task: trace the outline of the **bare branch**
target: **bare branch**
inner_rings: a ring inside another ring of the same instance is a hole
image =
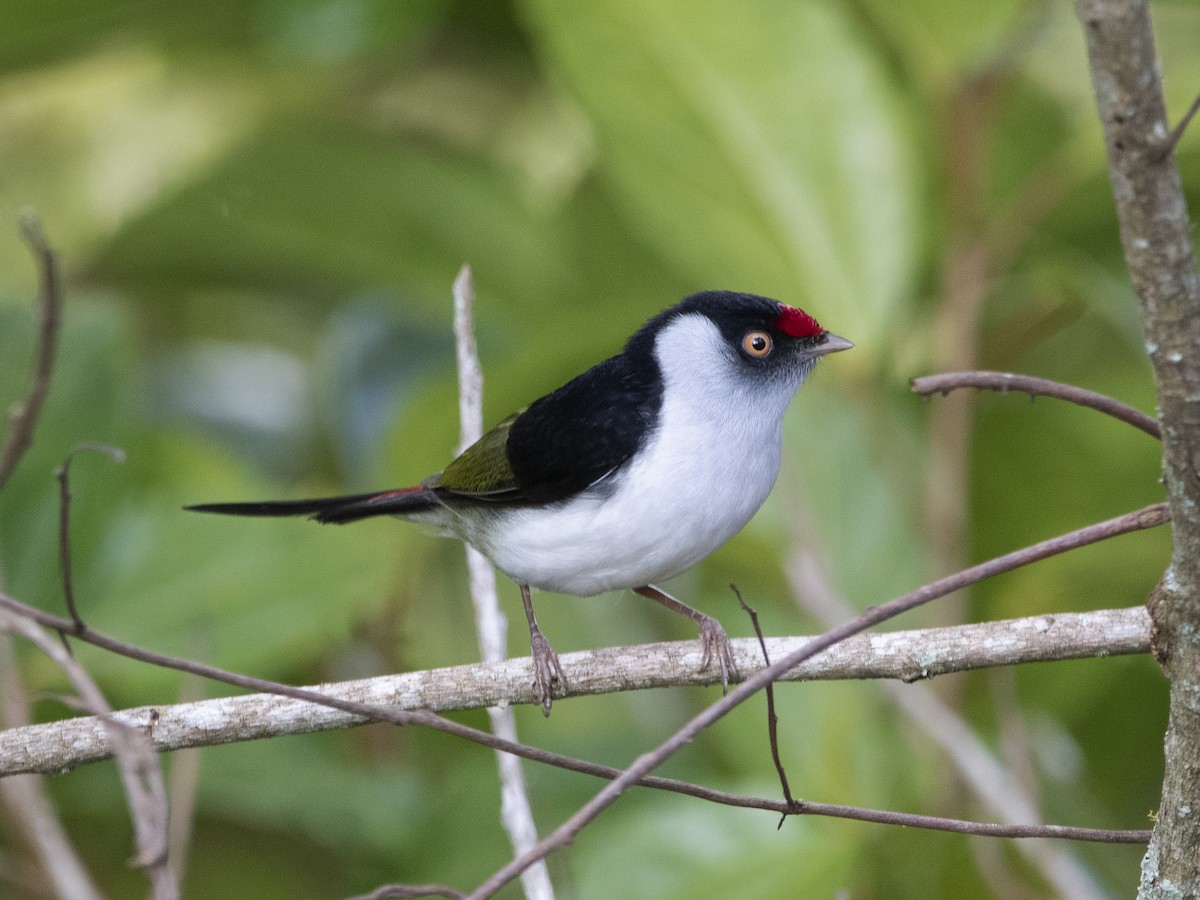
[[[89,675],[64,647],[58,644],[27,618],[6,610],[0,617],[0,629],[16,633],[33,643],[64,672],[86,708],[90,710],[110,741],[134,826],[136,849],[133,864],[144,870],[151,883],[155,900],[173,900],[178,897],[178,888],[167,862],[167,804],[161,771],[151,743],[140,730],[115,720],[105,698]]]
[[[1124,533],[1162,524],[1167,521],[1165,504],[1157,504],[1005,555],[938,580],[880,606],[869,608],[852,620],[830,630],[749,677],[725,696],[694,717],[666,741],[639,758],[542,841],[535,850],[501,868],[469,895],[474,899],[492,896],[534,862],[569,844],[578,832],[606,809],[626,790],[750,696],[798,664],[875,625],[997,573]]]
[[[911,690],[896,682],[885,682],[881,686],[900,711],[938,747],[962,784],[973,793],[985,815],[1009,824],[1041,820],[1042,816],[1034,800],[1018,781],[1009,776],[993,752],[954,708],[932,690]],[[819,560],[819,537],[805,533],[794,542],[794,550],[784,570],[798,603],[824,623],[837,623],[851,614],[850,608],[833,586]],[[1094,880],[1086,868],[1071,856],[1071,848],[1048,842],[1026,842],[1017,848],[1038,870],[1060,897],[1092,897],[1098,894]]]
[[[1161,430],[1156,420],[1135,408],[1102,394],[1077,387],[1037,377],[1012,373],[983,371],[943,373],[911,379],[911,389],[927,398],[936,392],[945,395],[954,390],[962,388],[974,388],[998,391],[1006,394],[1011,391],[1026,393],[1032,397],[1045,396],[1062,400],[1099,411],[1132,425],[1157,439],[1161,439]]]
[[[31,385],[27,399],[12,411],[7,438],[0,452],[0,491],[4,487],[21,458],[31,444],[35,427],[50,386],[57,349],[61,318],[62,300],[56,255],[46,239],[40,220],[30,211],[24,211],[21,217],[22,234],[38,262],[40,283],[38,301],[40,329]]]
[[[52,886],[57,896],[75,898],[79,900],[101,900],[101,895],[80,858],[55,810],[41,776],[30,774],[0,779],[0,791],[10,816],[38,862],[29,868],[38,868]],[[3,725],[8,730],[28,725],[30,721],[28,705],[13,655],[12,640],[9,635],[0,635],[0,705],[3,709]]]
[[[116,720],[148,732],[157,751],[168,751],[347,727],[365,723],[364,707],[396,714],[425,710],[448,711],[518,703],[536,703],[529,682],[530,661],[526,658],[383,676],[295,690],[300,694],[285,699],[272,692],[130,709],[113,714]],[[782,681],[882,678],[909,682],[945,674],[992,666],[1142,653],[1149,649],[1149,618],[1143,606],[1122,609],[1048,615],[954,627],[881,633],[850,638],[782,675]],[[717,684],[718,675],[697,672],[701,653],[694,640],[577,652],[562,655],[574,696],[671,686]],[[23,772],[58,772],[111,757],[112,743],[96,719],[82,717],[0,732],[0,777]],[[765,668],[757,639],[732,640],[738,670],[749,676]],[[778,659],[807,645],[811,636],[766,638],[771,658]],[[314,709],[308,697],[346,700],[352,707],[327,705]],[[258,690],[271,683],[239,676],[238,684]],[[38,615],[49,628],[71,621]],[[13,609],[12,601],[0,594],[0,604]],[[401,724],[430,724],[407,719]]]
[[[278,693],[228,698],[164,707],[146,707],[114,713],[110,719],[147,733],[159,751],[360,724],[370,715],[377,720],[404,722],[393,709],[338,699],[342,697],[360,697],[380,703],[390,695],[401,701],[438,672],[423,672],[321,687],[323,704],[353,705],[363,714],[335,717],[327,723],[317,719],[328,707],[279,697],[314,692],[270,683]],[[638,782],[641,786],[665,790],[727,805],[792,814],[835,816],[885,824],[895,824],[1004,838],[1059,837],[1077,840],[1128,843],[1144,842],[1149,832],[1034,825],[992,824],[804,801],[783,801],[730,794],[672,779],[648,777]],[[111,756],[109,736],[96,717],[84,717],[0,733],[0,775],[5,774],[13,759],[39,745],[78,746],[86,758],[59,756],[62,768]],[[609,780],[622,774],[620,770],[526,746],[512,745],[485,733],[447,722],[446,731],[543,763]],[[1146,645],[1144,609],[1112,610],[1090,628],[1098,635],[1105,630],[1130,637],[1139,632],[1141,644]],[[1052,626],[1051,616],[1014,622],[1046,637],[1047,648],[1062,636]],[[874,637],[886,638],[898,648],[930,632],[897,632]],[[263,719],[305,720],[303,727],[260,729]],[[886,651],[879,660],[894,671],[903,671],[903,664],[886,665]],[[747,655],[756,656],[751,641],[745,640]],[[857,647],[856,653],[871,655],[870,647]],[[432,724],[416,715],[411,723]],[[411,683],[406,686],[390,683],[398,678]],[[55,758],[42,755],[45,764],[53,764]],[[982,642],[991,643],[996,636],[981,637]],[[492,680],[485,671],[483,681]],[[937,629],[949,633],[957,629]]]
[[[464,451],[482,436],[483,373],[478,357],[474,329],[473,313],[475,294],[470,266],[464,263],[453,284],[454,316],[454,328],[458,377],[460,424],[461,438],[459,453]]]
[[[1154,373],[1159,420],[1163,429],[1163,474],[1172,522],[1172,559],[1154,596],[1151,612],[1157,633],[1156,650],[1160,650],[1171,685],[1163,792],[1151,845],[1144,859],[1139,897],[1168,897],[1200,895],[1200,818],[1196,814],[1196,773],[1200,768],[1200,722],[1195,701],[1200,674],[1200,457],[1200,283],[1186,197],[1171,148],[1175,139],[1169,132],[1148,0],[1076,0],[1076,11],[1083,27],[1097,108],[1103,131],[1124,256],[1139,303],[1147,353]]]
[[[1167,137],[1155,157],[1155,162],[1163,162],[1172,154],[1192,120],[1200,109],[1200,94],[1193,101],[1184,115]]]
[[[93,451],[101,453],[118,462],[124,462],[124,453],[120,449],[98,444],[81,444],[73,448],[61,465],[54,471],[59,484],[59,547],[60,569],[65,602],[69,614],[77,629],[85,626],[75,605],[71,563],[70,522],[70,512],[71,496],[69,485],[69,467],[76,454],[83,451]]]
[[[795,806],[796,802],[791,792],[789,783],[779,750],[778,733],[778,718],[775,705],[773,684],[768,684],[765,689],[769,744],[774,765],[778,776],[783,797],[789,809]],[[738,599],[739,604],[751,620],[762,654],[764,666],[771,664],[766,641],[762,631],[757,612],[746,603],[736,585],[731,584],[730,588]],[[782,827],[786,815],[780,819],[778,827]]]
[[[1122,534],[1163,524],[1167,520],[1164,504],[1158,504],[1015,551],[934,582],[875,608],[785,654],[779,661],[750,675],[744,682],[693,719],[666,742],[615,777],[606,788],[532,850],[502,868],[477,889],[473,896],[489,896],[534,863],[571,840],[574,834],[635,783],[649,783],[648,773],[701,731],[716,722],[738,704],[797,665],[880,622],[990,576],[1072,549]],[[398,711],[351,701],[307,689],[294,688],[146,650],[98,633],[85,626],[81,631],[72,620],[45,613],[0,594],[0,606],[90,643],[130,657],[238,685],[346,711],[367,720],[424,725],[532,759],[549,759],[554,755],[509,742],[424,711]],[[526,703],[534,700],[529,682],[531,667],[524,662]],[[582,764],[580,771],[588,771],[592,764]]]
[[[462,892],[446,886],[436,885],[405,885],[392,884],[382,886],[368,894],[351,897],[347,900],[385,900],[389,898],[446,897],[451,898],[461,898],[465,896]]]
[[[464,264],[453,284],[454,320],[458,369],[461,440],[460,453],[482,436],[483,375],[477,352],[473,322],[474,289],[470,267]],[[507,623],[499,603],[494,569],[489,561],[473,547],[464,545],[467,561],[470,592],[475,613],[476,629],[482,661],[497,664],[507,658]],[[501,791],[501,820],[514,851],[520,855],[537,843],[537,831],[519,758],[497,750],[497,762]],[[547,867],[542,863],[522,873],[522,884],[527,900],[553,900],[554,892]],[[514,743],[518,741],[515,715],[511,705],[487,707],[493,733]]]
[[[799,801],[795,808],[782,811],[798,814],[829,816],[882,824],[895,825],[987,837],[1018,839],[1064,839],[1103,843],[1144,844],[1149,838],[1150,830],[1113,830],[1078,828],[1071,826],[994,824],[923,815]]]
[[[374,720],[406,724],[422,724],[531,760],[608,780],[621,776],[621,770],[517,744],[422,711],[407,712],[341,698],[342,693],[382,703],[404,699],[405,687],[389,684],[390,678],[323,686],[322,693],[214,670],[220,680],[246,685],[259,684],[273,696],[234,697],[169,707],[150,707],[115,713],[111,718],[145,731],[160,751],[209,743],[202,735],[214,731],[221,743],[313,729],[315,718],[330,708],[350,712],[353,718],[340,717],[327,727],[339,727]],[[680,781],[650,776],[638,780],[640,786],[669,791],[727,805],[792,814],[839,816],[865,821],[1009,838],[1054,837],[1078,840],[1126,843],[1145,842],[1148,832],[1031,825],[1000,825],[801,801],[782,801],[729,794]],[[97,745],[99,759],[111,754],[106,733],[94,719],[84,718],[0,734],[0,775],[5,764],[42,742],[38,730],[45,730],[52,744]],[[1113,611],[1093,630],[1124,636],[1146,648],[1146,613],[1140,608]],[[300,699],[295,717],[307,719],[306,727],[264,733],[258,729],[262,723],[292,705]],[[1046,636],[1048,648],[1062,638],[1051,628],[1062,616],[1014,621]],[[409,692],[421,692],[420,683],[434,673],[425,672],[394,677],[412,681]],[[916,632],[874,636],[894,641],[897,646],[911,643]],[[14,604],[23,613],[69,625],[69,621]],[[212,669],[195,663],[175,659],[173,668]],[[84,637],[107,647],[111,639],[100,640],[90,633]],[[0,595],[0,605],[11,607],[14,602]],[[857,654],[870,656],[871,647],[861,647]],[[983,638],[984,645],[992,645],[995,636]],[[71,755],[76,764],[91,761]],[[694,671],[695,659],[686,664]],[[190,733],[191,742],[181,741]]]

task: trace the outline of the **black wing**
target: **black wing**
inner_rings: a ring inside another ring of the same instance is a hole
[[[606,360],[545,397],[534,402],[510,424],[506,449],[515,484],[517,502],[552,503],[573,496],[620,467],[644,444],[656,426],[662,401],[662,385],[655,360],[649,353],[634,359],[628,352]]]

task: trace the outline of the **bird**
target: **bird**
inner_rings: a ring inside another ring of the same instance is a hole
[[[854,347],[850,341],[826,330],[805,311],[764,296],[723,290],[694,293],[646,321],[617,353],[499,422],[440,471],[413,486],[375,492],[307,499],[197,504],[187,510],[244,516],[308,516],[321,523],[347,523],[375,516],[391,516],[416,522],[474,547],[519,586],[530,634],[534,697],[549,717],[554,696],[568,687],[562,666],[534,616],[531,589],[584,597],[627,588],[691,619],[698,625],[702,647],[701,671],[719,667],[723,688],[738,675],[727,634],[719,622],[655,586],[690,569],[738,533],[766,500],[781,469],[784,416],[791,400],[821,357]]]

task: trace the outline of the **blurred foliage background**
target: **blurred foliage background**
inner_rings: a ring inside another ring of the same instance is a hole
[[[457,441],[449,284],[463,261],[474,266],[489,423],[609,354],[647,317],[693,290],[720,287],[764,293],[802,306],[858,347],[825,363],[791,408],[784,473],[773,498],[742,535],[672,587],[741,636],[751,632],[726,585],[736,581],[773,635],[820,628],[791,572],[801,551],[820,559],[830,584],[857,609],[956,568],[1160,498],[1158,447],[1143,434],[1084,410],[992,394],[920,401],[906,387],[912,375],[971,366],[1027,372],[1090,387],[1153,411],[1152,383],[1122,260],[1079,28],[1066,2],[609,0],[476,3],[441,0],[6,1],[0,19],[0,242],[0,403],[23,397],[33,348],[36,271],[15,227],[20,208],[36,208],[64,262],[69,307],[54,388],[33,449],[0,499],[0,563],[7,593],[58,611],[55,465],[81,440],[123,446],[126,464],[86,455],[74,464],[77,595],[93,626],[147,646],[298,684],[461,663],[477,658],[460,546],[387,521],[336,530],[293,521],[223,521],[181,512],[183,503],[363,490],[410,483],[440,468]],[[474,885],[506,859],[491,753],[432,733],[378,727],[202,751],[185,896],[331,897],[394,881]],[[1044,872],[1010,844],[830,820],[792,820],[633,792],[550,863],[561,897],[1030,897],[1054,894]],[[1167,686],[1150,658],[1120,658],[957,676],[914,687],[954,706],[1053,822],[1141,828],[1158,799]],[[929,736],[872,683],[794,685],[780,689],[781,739],[795,795],[816,800],[993,819]],[[895,627],[1139,604],[1164,568],[1170,538],[1164,530],[1109,542],[996,580]],[[658,742],[715,695],[685,689],[561,702],[550,719],[519,710],[524,740],[619,766]],[[103,763],[51,780],[49,787],[94,876],[114,897],[142,894],[115,770]],[[541,600],[542,625],[559,650],[693,636],[688,625],[629,595]],[[674,759],[667,773],[730,790],[776,795],[760,704],[748,704]],[[1162,0],[1154,5],[1171,115],[1178,118],[1200,86],[1200,5]],[[79,647],[115,705],[159,703],[222,689]],[[1073,845],[1057,848],[1102,894],[1133,893],[1140,849]],[[598,788],[580,775],[528,768],[540,825],[552,828]],[[65,684],[46,661],[17,648],[39,719],[71,714],[52,698]],[[0,839],[0,894],[42,896],[10,823]],[[1200,131],[1193,127],[1178,153],[1193,205],[1200,190]],[[515,587],[503,584],[514,655],[528,652]]]

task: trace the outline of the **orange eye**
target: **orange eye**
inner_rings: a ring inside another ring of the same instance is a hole
[[[765,331],[754,330],[747,333],[742,340],[742,347],[746,353],[755,358],[762,358],[770,354],[773,348],[773,340]]]

